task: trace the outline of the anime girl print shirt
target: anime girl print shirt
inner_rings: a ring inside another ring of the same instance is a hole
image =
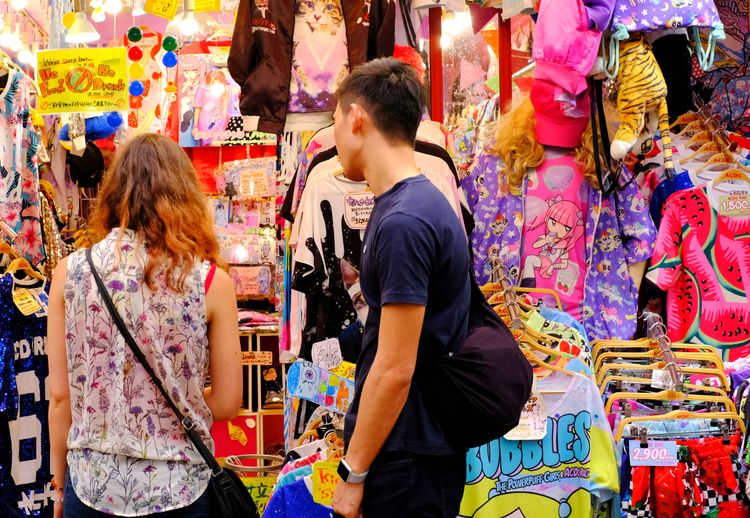
[[[527,178],[527,190],[525,202],[526,216],[523,227],[521,280],[523,285],[554,290],[560,295],[564,310],[578,320],[582,319],[584,276],[586,271],[584,234],[585,216],[588,210],[588,193],[581,170],[573,164],[567,153],[554,153],[537,169],[529,171]]]
[[[587,181],[583,181],[579,191],[586,190],[585,203],[580,206],[584,221],[582,239],[572,230],[578,227],[577,212],[573,208],[553,207],[559,202],[542,199],[542,223],[536,231],[545,237],[543,244],[524,239],[523,232],[528,220],[533,221],[529,207],[530,181],[534,181],[533,175],[527,175],[519,194],[511,193],[504,176],[500,159],[494,154],[482,152],[462,183],[475,223],[471,238],[476,279],[481,284],[489,281],[493,260],[498,259],[505,267],[511,280],[516,284],[521,284],[524,265],[524,242],[532,254],[545,254],[542,244],[558,245],[556,252],[550,249],[542,267],[542,258],[536,259],[529,264],[537,279],[559,283],[560,275],[543,279],[541,273],[560,274],[564,252],[568,254],[568,267],[577,249],[567,250],[567,242],[583,242],[583,255],[575,264],[581,269],[582,291],[581,321],[589,339],[630,339],[635,334],[637,313],[637,290],[627,267],[651,258],[657,232],[649,215],[647,205],[634,182],[606,198]],[[562,157],[547,149],[548,160],[567,160],[570,167],[578,168],[571,156]],[[572,232],[564,232],[565,242],[556,235],[569,226]],[[621,175],[623,182],[628,174]]]

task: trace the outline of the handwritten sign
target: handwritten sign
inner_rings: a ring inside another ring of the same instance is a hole
[[[311,351],[313,363],[325,370],[332,370],[340,365],[343,360],[343,358],[339,342],[337,338],[332,338],[320,342],[314,343]]]
[[[206,12],[221,11],[221,0],[195,0],[194,9],[195,12]]]
[[[373,209],[375,200],[373,193],[355,193],[344,196],[344,214],[345,220],[348,226],[353,229],[365,229]]]
[[[242,351],[242,361],[243,365],[273,365],[273,353],[269,351]]]
[[[234,266],[229,268],[229,275],[235,286],[235,291],[238,296],[253,298],[265,298],[271,295],[271,285],[272,275],[269,266]]]
[[[345,361],[342,361],[339,365],[331,370],[332,373],[345,379],[354,380],[355,378],[356,365],[353,363]]]
[[[312,493],[314,502],[322,505],[331,506],[334,492],[339,479],[337,472],[339,461],[328,461],[316,462],[313,466],[312,481],[313,489]]]
[[[648,441],[644,448],[639,440],[630,440],[629,444],[630,460],[631,466],[666,466],[664,467],[676,466],[678,462],[677,449],[677,443],[674,441]]]
[[[178,7],[182,4],[182,0],[146,0],[144,7],[144,11],[155,15],[164,18],[171,20],[175,17]]]
[[[81,112],[118,111],[127,110],[128,102],[127,50],[124,46],[113,48],[83,48],[59,50],[47,50],[39,52],[37,65],[40,96],[38,106],[40,114],[47,114]]]
[[[245,486],[248,490],[254,502],[260,516],[262,516],[268,504],[275,481],[275,477],[253,477],[251,478],[243,478],[242,480]]]
[[[547,411],[546,404],[542,396],[538,391],[536,387],[536,378],[532,388],[532,392],[526,404],[523,408],[517,427],[508,432],[504,437],[508,440],[539,440],[544,438],[547,433]]]

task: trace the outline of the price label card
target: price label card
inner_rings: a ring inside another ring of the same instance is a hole
[[[631,466],[654,466],[671,467],[676,466],[678,462],[677,449],[677,443],[674,441],[648,441],[647,446],[643,448],[639,440],[629,440],[629,450]]]
[[[12,293],[13,302],[19,310],[26,317],[43,310],[42,306],[39,300],[33,295],[31,291],[25,288],[15,289]]]
[[[746,193],[737,193],[720,197],[719,205],[721,214],[727,216],[746,216],[750,215],[750,194]]]
[[[317,365],[323,369],[331,371],[337,367],[342,363],[343,358],[339,342],[337,338],[333,338],[312,344],[312,352],[311,352],[313,363]]]
[[[170,20],[174,18],[177,12],[178,7],[182,4],[181,0],[146,0],[144,7],[144,10],[148,13],[156,15]]]
[[[313,489],[312,493],[314,502],[331,507],[334,492],[339,479],[337,472],[339,460],[327,461],[316,462],[313,466],[312,481]]]
[[[671,377],[669,371],[662,369],[656,369],[652,371],[651,385],[653,388],[662,389],[670,388],[674,385]]]
[[[344,214],[345,220],[348,226],[353,229],[357,229],[361,230],[366,228],[368,222],[373,209],[375,200],[373,193],[368,192],[366,193],[355,193],[344,196]]]
[[[539,440],[544,438],[547,433],[547,413],[546,404],[542,396],[538,391],[536,387],[536,380],[535,378],[531,395],[523,409],[520,417],[518,426],[506,434],[504,438],[510,440]]]

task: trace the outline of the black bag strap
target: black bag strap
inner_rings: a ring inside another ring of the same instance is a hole
[[[179,420],[187,436],[203,459],[210,468],[214,476],[218,475],[224,470],[219,464],[206,446],[197,432],[191,419],[180,412],[154,371],[149,364],[140,348],[126,326],[115,306],[93,262],[90,248],[84,252],[100,294],[117,327],[136,358],[150,376],[153,382]]]
[[[599,80],[592,80],[589,87],[591,103],[591,118],[594,156],[597,176],[603,196],[609,196],[617,190],[622,191],[635,181],[639,170],[632,171],[629,179],[620,186],[620,177],[624,167],[620,164],[617,169],[617,173],[612,175],[611,185],[605,187],[599,145],[599,134],[601,134],[601,138],[604,155],[604,159],[608,169],[611,170],[613,161],[611,156],[610,147],[610,142],[606,120],[602,93],[603,81]]]

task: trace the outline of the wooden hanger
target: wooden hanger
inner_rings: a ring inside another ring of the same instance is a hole
[[[742,168],[738,167],[732,167],[722,172],[722,173],[714,179],[712,183],[715,184],[727,181],[741,181],[750,184],[750,178],[746,172]]]
[[[621,371],[619,370],[641,372],[657,370],[663,370],[665,366],[665,362],[658,362],[649,365],[618,363],[609,364],[602,366],[602,368],[596,371],[597,385],[601,385],[603,380],[606,378],[608,373],[612,371]],[[680,370],[685,374],[701,375],[703,376],[717,378],[720,382],[725,391],[729,391],[731,387],[727,376],[725,372],[714,368],[700,367],[690,367],[680,366]]]
[[[574,373],[563,368],[546,362],[535,355],[531,350],[527,349],[521,348],[521,350],[524,355],[529,362],[543,369],[551,371],[558,372],[568,375],[574,376]]]
[[[514,287],[514,291],[517,293],[544,294],[552,296],[555,300],[558,310],[562,311],[562,305],[561,300],[559,295],[556,291],[551,289],[537,288],[518,287]]]
[[[614,375],[612,376],[607,376],[600,385],[600,395],[604,395],[609,384],[619,382],[641,385],[646,385],[651,386],[653,380],[646,378],[642,378],[630,376],[624,376]],[[698,385],[687,383],[682,385],[684,391],[693,392],[705,392],[717,395],[726,395],[726,391],[717,387]]]
[[[695,170],[695,173],[698,174],[702,173],[708,170],[713,170],[711,166],[732,166],[736,165],[736,159],[730,154],[725,151],[716,154],[711,157],[700,167]]]
[[[684,165],[693,160],[697,157],[709,154],[712,156],[718,153],[722,150],[716,142],[706,142],[697,150],[688,156],[684,158],[679,161],[680,165]]]
[[[19,256],[13,247],[8,243],[0,239],[0,255],[6,255],[10,256],[15,259],[20,257]]]
[[[675,127],[680,126],[687,125],[691,123],[699,120],[699,115],[695,112],[689,112],[684,114],[683,114],[676,119],[670,126],[670,130],[674,129]]]
[[[658,349],[653,349],[648,351],[624,352],[608,352],[600,354],[595,363],[595,371],[598,371],[607,360],[628,359],[656,359],[661,357],[662,351]],[[693,361],[708,361],[713,362],[717,369],[724,370],[723,362],[719,356],[715,353],[709,353],[673,352],[674,359],[679,359]]]
[[[626,426],[635,423],[647,421],[673,421],[693,419],[712,420],[721,420],[725,419],[734,421],[738,424],[738,428],[744,433],[745,429],[744,423],[736,413],[728,412],[715,412],[697,413],[680,410],[676,410],[665,414],[650,416],[643,416],[627,417],[621,420],[617,427],[615,434],[615,441],[621,440]],[[679,436],[679,433],[674,434]]]
[[[5,275],[10,275],[14,274],[19,271],[25,272],[28,276],[41,281],[45,281],[47,279],[32,267],[30,263],[24,258],[16,258],[10,263],[6,269]]]
[[[605,411],[611,414],[613,405],[616,401],[631,400],[639,401],[643,400],[648,401],[700,401],[722,403],[725,405],[725,410],[736,413],[736,409],[734,403],[725,395],[703,395],[689,394],[672,390],[662,390],[664,391],[650,393],[644,392],[618,392],[614,393],[609,396],[605,405]]]
[[[679,132],[674,135],[678,140],[688,133],[700,132],[705,129],[703,121],[699,119],[695,119],[689,123]]]
[[[651,339],[645,338],[628,343],[608,344],[604,344],[600,342],[592,343],[592,357],[595,361],[599,355],[608,352],[616,352],[620,351],[625,352],[635,350],[639,350],[648,351],[654,349],[658,349],[656,342]],[[677,352],[689,352],[693,349],[695,352],[712,353],[719,356],[718,350],[712,346],[700,344],[671,343],[671,349]]]

